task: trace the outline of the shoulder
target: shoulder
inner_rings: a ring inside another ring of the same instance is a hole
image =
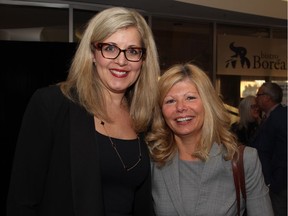
[[[60,97],[64,96],[61,91],[60,88],[61,87],[57,85],[53,85],[51,86],[43,87],[36,90],[33,95],[32,97],[34,97],[35,99],[35,97],[40,99],[40,98],[44,97],[48,99],[49,98],[56,98],[54,97],[62,98]]]
[[[156,162],[151,160],[151,169],[152,175],[156,176],[168,174],[168,173],[171,174],[171,172],[178,171],[178,161],[179,159],[177,153],[171,160],[165,163],[165,165],[161,166]]]
[[[281,104],[279,104],[271,113],[271,115],[287,115],[287,106],[285,106]]]
[[[287,124],[278,124],[281,122],[287,122],[287,106],[284,106],[280,104],[271,112],[269,118],[268,116],[267,122],[269,122],[269,124],[265,124],[267,128],[268,127],[274,129],[272,130],[277,130],[276,128],[279,126],[283,126]]]
[[[287,106],[279,105],[280,109],[283,114],[287,115]]]
[[[249,171],[254,172],[257,167],[259,168],[260,163],[258,155],[257,149],[252,147],[246,146],[244,150],[244,153],[243,158],[245,170],[249,172]]]
[[[38,89],[34,92],[31,98],[32,101],[42,102],[48,105],[57,105],[54,103],[58,103],[62,101],[67,101],[68,103],[68,100],[62,93],[60,89],[60,86],[56,85],[51,85],[53,86],[49,86]]]
[[[255,158],[256,157],[258,157],[258,154],[256,149],[252,147],[246,146],[245,145],[244,153],[243,157],[245,157],[242,159],[247,160],[251,160]]]
[[[32,112],[53,113],[58,113],[58,111],[63,109],[67,110],[69,106],[70,100],[64,96],[61,91],[59,86],[58,85],[54,85],[52,86],[44,87],[36,90],[31,97],[28,105],[27,108],[28,111]]]

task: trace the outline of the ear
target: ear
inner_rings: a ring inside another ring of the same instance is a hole
[[[93,65],[97,66],[96,65],[96,60],[93,56],[92,61],[93,61]]]

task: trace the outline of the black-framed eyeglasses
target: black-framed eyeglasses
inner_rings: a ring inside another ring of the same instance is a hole
[[[266,93],[258,93],[257,92],[256,97],[259,97],[263,95],[269,95]]]
[[[132,47],[125,49],[121,49],[117,46],[112,44],[106,43],[94,43],[93,45],[95,49],[100,50],[103,57],[107,59],[115,59],[119,56],[121,52],[123,52],[126,59],[131,62],[138,62],[145,56],[146,50],[145,48],[137,47]]]

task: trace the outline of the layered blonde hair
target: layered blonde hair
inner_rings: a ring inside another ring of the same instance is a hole
[[[146,138],[152,159],[161,166],[171,160],[177,152],[177,146],[175,143],[173,132],[167,125],[160,110],[162,106],[164,98],[168,92],[175,84],[188,78],[196,87],[201,98],[205,112],[205,116],[202,129],[201,140],[193,155],[205,161],[209,158],[209,153],[213,143],[216,143],[224,146],[225,152],[223,152],[224,158],[229,161],[237,150],[237,145],[235,137],[229,130],[230,128],[230,117],[222,101],[216,92],[208,76],[198,67],[189,63],[185,64],[178,64],[173,66],[165,72],[161,77],[158,84],[159,90],[158,110],[155,114],[152,126],[152,129]]]
[[[158,55],[152,32],[144,18],[135,10],[119,7],[113,7],[100,12],[90,20],[84,33],[75,55],[66,81],[60,84],[63,94],[74,102],[78,103],[90,113],[108,122],[112,122],[105,108],[106,106],[102,91],[103,87],[98,74],[96,67],[93,66],[93,57],[94,47],[91,45],[96,42],[102,42],[118,30],[129,27],[135,27],[139,33],[142,41],[142,47],[146,48],[146,52],[139,77],[135,83],[127,91],[125,95],[128,102],[130,115],[133,121],[136,133],[145,131],[151,122],[151,118],[153,110],[157,103],[157,82],[160,70],[158,60]]]

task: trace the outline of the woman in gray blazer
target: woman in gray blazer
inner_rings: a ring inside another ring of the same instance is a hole
[[[151,134],[147,135],[147,140],[153,162],[152,167],[152,191],[156,216],[183,216],[200,215],[207,216],[214,215],[225,216],[229,215],[233,216],[237,215],[237,202],[232,169],[231,160],[238,151],[236,140],[229,130],[230,126],[229,116],[208,77],[201,69],[191,64],[185,64],[174,66],[164,73],[159,81],[159,89],[160,93],[159,104],[163,114],[155,113]],[[244,161],[247,199],[246,206],[248,215],[269,216],[273,214],[267,186],[265,185],[257,152],[254,148],[246,147],[244,153]],[[241,216],[244,211],[245,205],[242,197],[241,202]]]

